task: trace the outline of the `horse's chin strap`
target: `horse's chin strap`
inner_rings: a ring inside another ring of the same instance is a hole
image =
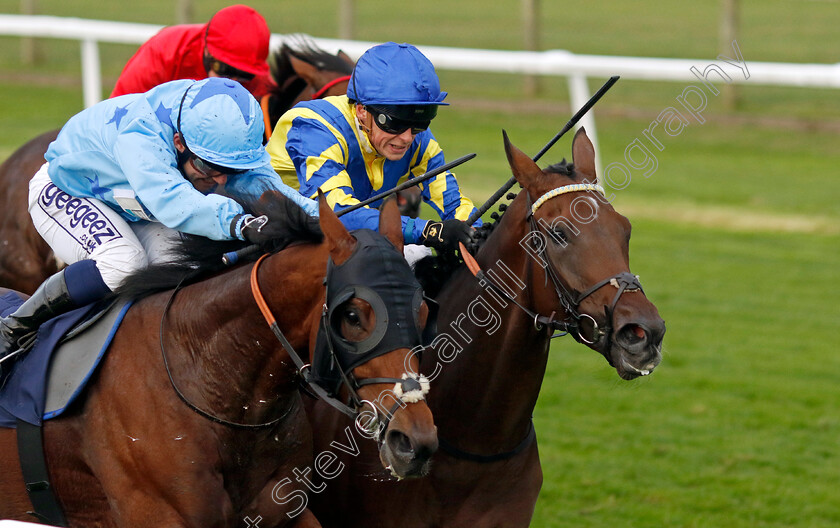
[[[311,372],[311,365],[304,362],[280,329],[260,290],[258,282],[258,268],[268,254],[259,258],[252,268],[250,279],[252,293],[259,308],[270,328],[296,366],[299,376],[316,397],[322,400],[352,419],[357,417],[362,407],[369,404],[378,418],[368,427],[370,433],[377,429],[376,439],[380,445],[383,441],[382,435],[398,409],[406,404],[423,400],[429,389],[429,381],[424,377],[403,375],[402,379],[390,378],[369,378],[358,380],[351,374],[345,373],[343,369],[339,368],[343,384],[348,388],[349,400],[355,407],[351,407],[334,397],[320,384],[315,379]],[[374,403],[359,397],[357,389],[362,386],[382,383],[395,383],[394,392],[398,398],[390,410],[385,413],[385,418],[379,419],[382,413]],[[329,332],[325,332],[333,361],[337,361]],[[321,324],[328,324],[326,302],[322,309]]]

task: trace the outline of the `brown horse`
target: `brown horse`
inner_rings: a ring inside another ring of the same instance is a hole
[[[0,281],[0,286],[31,294],[45,279],[58,271],[64,264],[56,260],[51,249],[36,231],[28,211],[28,200],[29,188],[28,183],[44,162],[44,155],[49,145],[57,137],[58,129],[43,134],[28,142],[12,154],[0,167],[0,185],[4,190],[0,199]]]
[[[0,186],[4,191],[0,199],[0,286],[30,294],[47,278],[63,266],[37,232],[32,224],[28,211],[28,182],[44,162],[44,155],[49,145],[57,137],[58,129],[40,135],[22,146],[0,166]],[[344,94],[354,62],[343,52],[333,55],[318,48],[309,39],[301,38],[293,42],[293,46],[285,45],[271,54],[272,72],[278,86],[261,100],[268,138],[280,115],[301,100]]]
[[[573,164],[559,164],[544,171],[505,139],[505,146],[513,173],[524,189],[515,197],[475,257],[482,269],[477,278],[463,266],[445,283],[436,298],[439,303],[438,338],[423,351],[422,368],[432,381],[429,404],[435,414],[441,449],[436,453],[430,474],[423,479],[398,484],[375,466],[376,453],[368,450],[352,460],[343,459],[351,467],[323,493],[315,497],[313,510],[325,526],[371,528],[393,526],[394,515],[399,515],[401,527],[528,527],[543,478],[531,419],[545,371],[553,329],[564,329],[606,358],[624,380],[647,374],[658,364],[665,327],[654,305],[646,298],[636,278],[629,274],[630,225],[593,186],[578,184],[596,181],[593,146],[582,129],[573,141]],[[319,431],[315,449],[322,448],[344,424],[343,418],[316,401],[308,408],[312,428]]]
[[[328,257],[336,269],[365,254],[361,267],[375,266],[378,259],[402,262],[401,223],[393,201],[380,215],[380,230],[391,242],[374,257],[360,249],[362,238],[351,236],[321,198],[319,219],[324,241],[298,243],[263,259],[261,265],[242,265],[198,280],[174,293],[157,292],[136,302],[130,309],[83,398],[64,414],[44,423],[45,452],[53,486],[70,526],[139,527],[173,526],[194,528],[249,526],[260,518],[260,526],[320,526],[305,508],[313,466],[312,437],[298,388],[301,371],[265,321],[251,288],[255,285],[292,348],[301,352],[314,347],[324,311],[325,290],[333,286],[330,276],[324,286]],[[380,410],[381,458],[398,477],[422,475],[437,444],[432,416],[422,397],[409,404],[406,399],[388,415]],[[335,326],[336,338],[351,344],[365,342],[389,316],[398,324],[423,326],[427,307],[419,305],[419,322],[411,311],[381,314],[365,299],[364,281],[330,309],[330,324]],[[407,343],[361,364],[345,374],[355,384],[356,400],[381,403],[408,368],[419,369],[419,362],[412,357]],[[0,518],[28,519],[29,504],[16,454],[15,431],[0,429]],[[329,456],[315,457],[315,473],[330,474],[339,468]],[[351,426],[337,443],[349,452],[356,447],[355,428]]]

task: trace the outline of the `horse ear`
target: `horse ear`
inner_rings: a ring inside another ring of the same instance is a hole
[[[380,209],[379,228],[380,234],[386,237],[396,248],[401,253],[403,252],[404,242],[402,228],[402,223],[397,201],[395,196],[390,196],[384,203]]]
[[[296,57],[292,54],[289,54],[288,56],[293,69],[298,75],[306,81],[309,86],[316,87],[320,87],[320,81],[318,69],[313,65]]]
[[[328,204],[325,196],[319,188],[318,192],[319,212],[319,220],[320,226],[328,245],[331,257],[335,263],[340,265],[350,257],[355,247],[356,241],[352,236]]]
[[[504,146],[508,161],[514,176],[521,186],[532,191],[532,194],[539,195],[536,188],[542,175],[542,172],[534,161],[523,152],[511,143],[505,131],[503,129]]]
[[[337,56],[346,62],[351,66],[355,66],[355,61],[348,55],[342,50],[338,50]]]
[[[588,180],[593,182],[597,180],[595,166],[595,157],[594,148],[590,140],[586,134],[584,127],[580,127],[574,137],[572,147],[572,158],[576,171],[585,176]]]

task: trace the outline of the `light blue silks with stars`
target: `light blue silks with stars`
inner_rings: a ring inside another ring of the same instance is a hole
[[[250,170],[229,177],[225,188],[226,192],[235,196],[259,196],[265,189],[277,189],[300,205],[312,216],[317,216],[317,205],[283,183],[271,167],[268,155],[262,147],[262,115],[256,100],[235,82],[229,80],[207,79],[203,81],[180,80],[163,84],[143,94],[131,94],[103,101],[71,118],[46,153],[51,180],[70,196],[95,198],[107,204],[128,221],[142,221],[141,217],[122,208],[114,196],[115,189],[123,200],[133,195],[149,218],[176,230],[219,240],[231,239],[230,224],[233,218],[244,211],[234,200],[217,194],[201,194],[179,171],[174,140],[180,103],[184,101],[181,125],[189,148],[198,156],[224,166]],[[235,84],[234,90],[218,82]],[[257,129],[260,137],[251,137]]]

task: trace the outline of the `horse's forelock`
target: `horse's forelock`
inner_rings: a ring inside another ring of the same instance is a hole
[[[558,163],[546,167],[543,172],[546,174],[556,174],[566,176],[572,181],[577,181],[578,177],[575,171],[575,167],[573,163],[569,162],[564,158]]]

